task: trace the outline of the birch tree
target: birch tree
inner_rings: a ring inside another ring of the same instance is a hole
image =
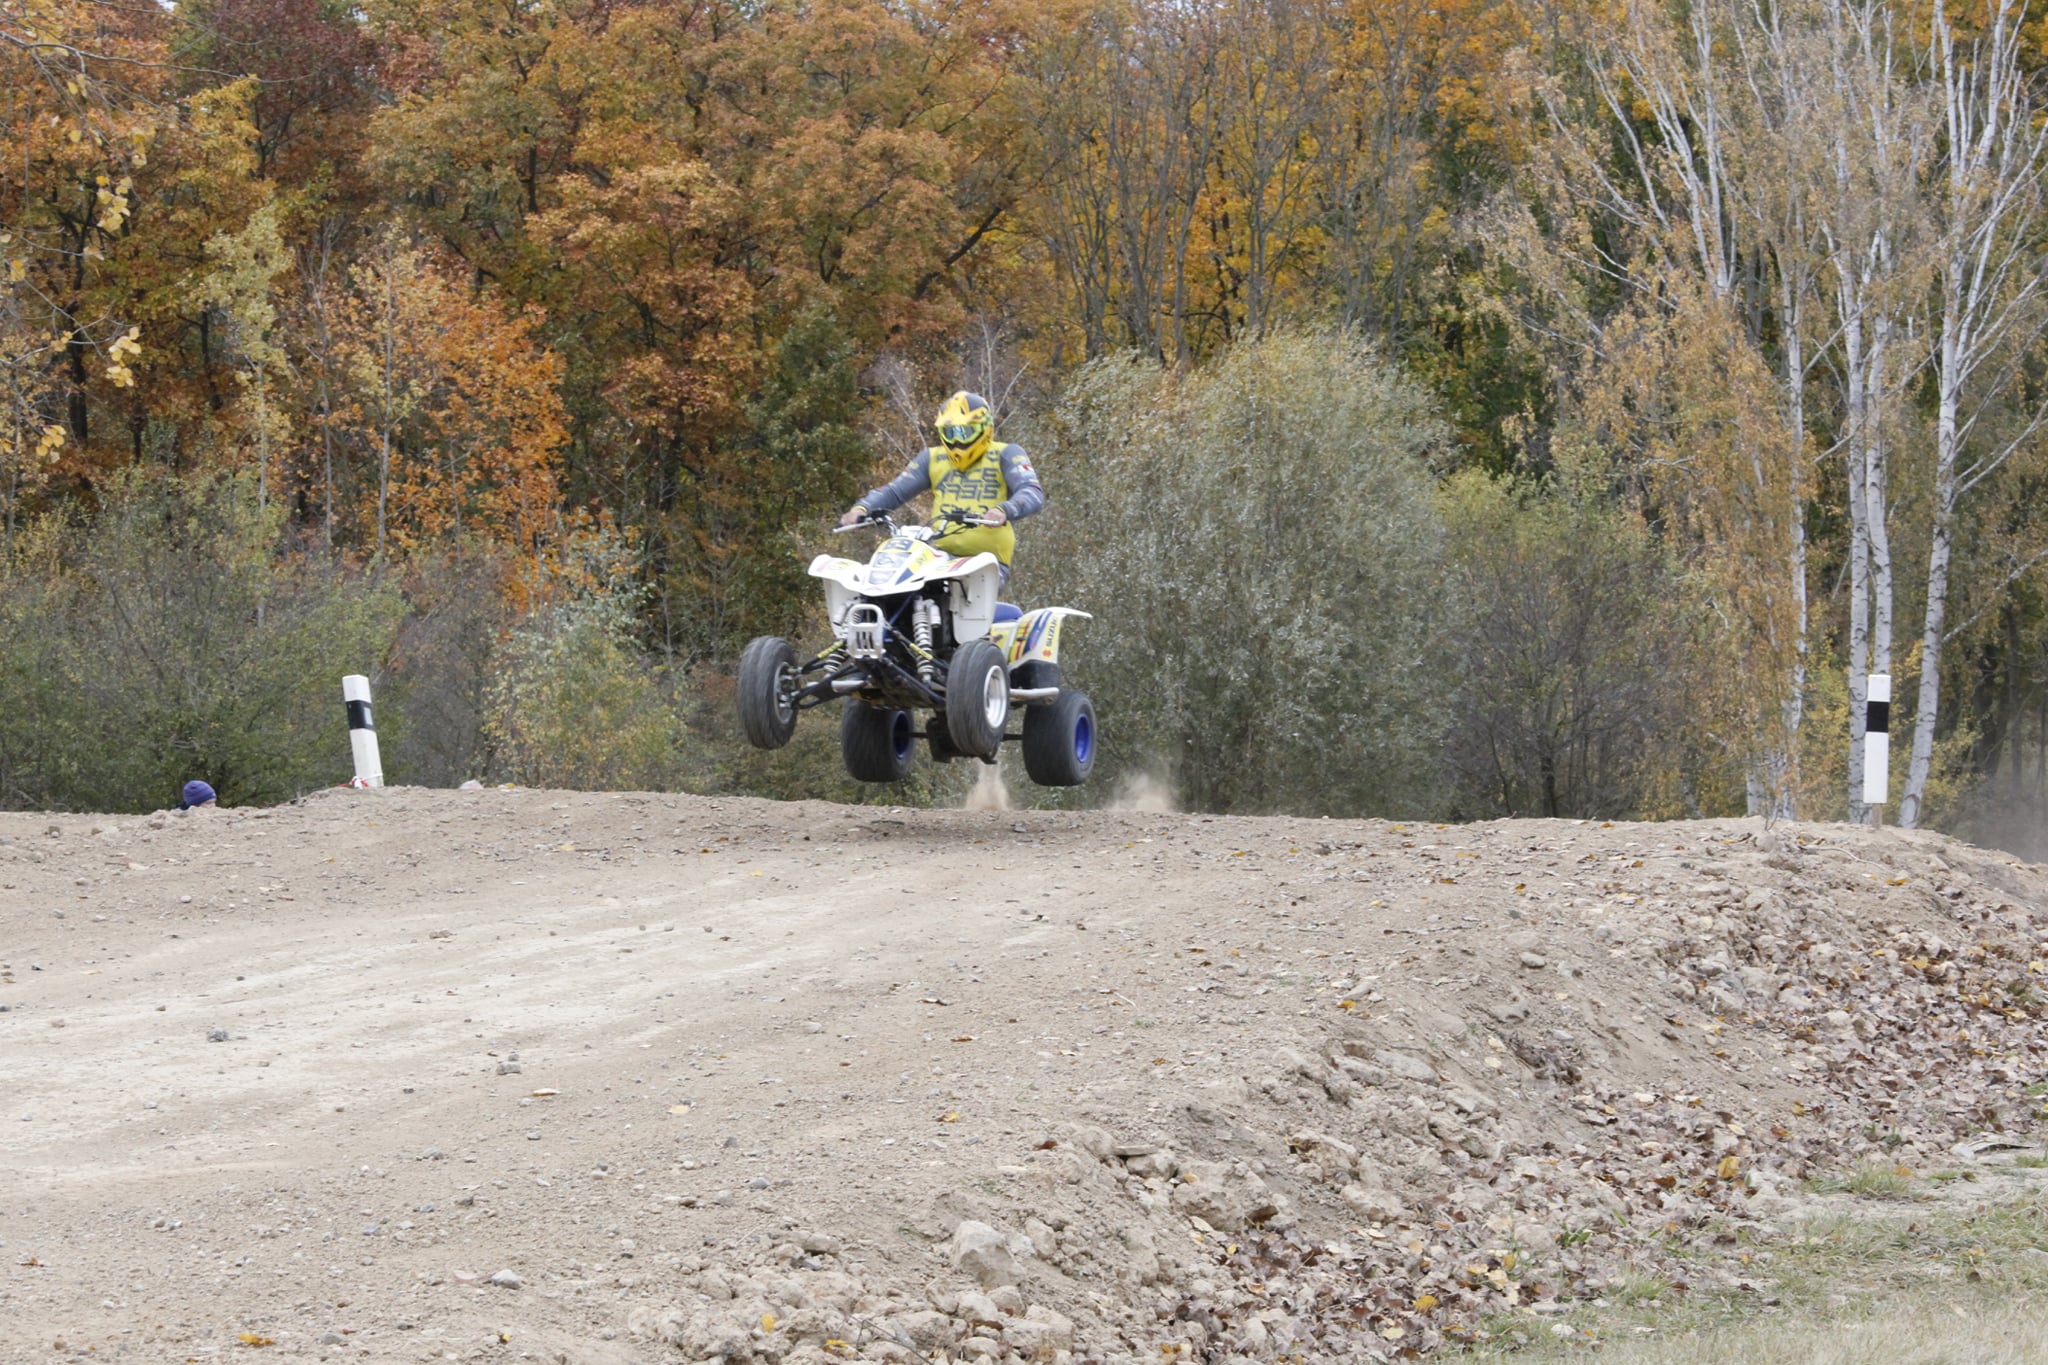
[[[1994,0],[1985,25],[1969,36],[1959,36],[1945,0],[1934,0],[1928,68],[1939,102],[1941,149],[1929,193],[1935,225],[1932,335],[1935,392],[1933,507],[1917,700],[1906,787],[1899,808],[1899,824],[1915,827],[1922,813],[1940,704],[1941,671],[1958,502],[2038,432],[2048,411],[2039,407],[1991,439],[1979,441],[1985,415],[2013,389],[2023,359],[2047,329],[2040,240],[2044,170],[2048,170],[2048,133],[2026,66],[2023,28],[2029,17],[2025,3]]]
[[[1823,81],[1815,84],[1812,108],[1835,129],[1818,211],[1826,261],[1824,270],[1837,322],[1842,418],[1837,448],[1845,464],[1850,532],[1847,662],[1850,715],[1847,794],[1851,820],[1870,818],[1864,802],[1863,742],[1869,674],[1891,672],[1895,605],[1889,510],[1892,408],[1915,362],[1906,352],[1904,331],[1912,288],[1913,194],[1928,153],[1930,122],[1899,66],[1908,56],[1887,0],[1820,0],[1820,28],[1827,64]]]

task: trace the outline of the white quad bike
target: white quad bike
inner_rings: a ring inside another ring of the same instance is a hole
[[[808,573],[823,581],[835,642],[804,664],[788,639],[756,637],[742,653],[737,680],[739,718],[749,743],[772,750],[790,742],[799,712],[844,697],[840,741],[846,771],[858,781],[887,784],[907,777],[920,736],[937,762],[968,757],[992,764],[1004,740],[1019,741],[1030,780],[1044,786],[1081,786],[1093,770],[1096,742],[1093,708],[1087,695],[1064,685],[1057,658],[1064,619],[1090,614],[1063,606],[1024,611],[998,600],[1000,564],[992,553],[953,557],[930,543],[954,525],[980,525],[979,520],[948,513],[937,526],[900,525],[882,515],[834,531],[881,527],[886,536],[866,563],[826,554],[814,558]],[[1022,708],[1021,735],[1006,733],[1010,715]],[[921,732],[913,716],[929,714]]]

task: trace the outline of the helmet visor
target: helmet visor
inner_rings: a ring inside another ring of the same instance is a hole
[[[941,424],[938,429],[940,436],[945,443],[952,446],[964,446],[972,444],[985,428],[980,422],[967,424]]]

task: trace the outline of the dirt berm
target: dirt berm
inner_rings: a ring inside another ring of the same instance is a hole
[[[1458,827],[1127,813],[935,812],[637,795],[400,790],[326,793],[283,808],[132,817],[0,815],[0,1361],[260,1359],[818,1362],[823,1360],[1350,1361],[1412,1355],[1518,1323],[1545,1333],[1564,1309],[1671,1255],[1692,1289],[1770,1289],[1750,1252],[1801,1208],[1815,1179],[1873,1161],[1914,1170],[2009,1161],[2041,1121],[2048,871],[1925,833],[1729,821],[1632,826],[1520,821]]]

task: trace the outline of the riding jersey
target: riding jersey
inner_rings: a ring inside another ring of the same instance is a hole
[[[933,492],[932,517],[935,523],[948,510],[972,516],[1000,506],[1011,523],[1038,512],[1044,506],[1045,495],[1023,446],[996,442],[982,458],[965,470],[956,467],[943,449],[929,448],[914,458],[894,480],[865,494],[857,504],[871,513],[891,512],[926,490]],[[950,553],[965,556],[986,551],[994,554],[1006,567],[1013,559],[1015,544],[1014,528],[1009,524],[993,527],[970,526],[936,538],[932,544]]]

